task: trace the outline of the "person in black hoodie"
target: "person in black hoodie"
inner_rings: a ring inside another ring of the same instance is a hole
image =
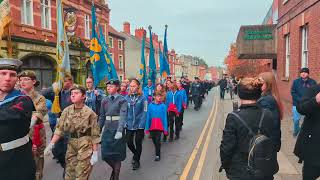
[[[319,156],[320,148],[320,83],[306,90],[304,96],[302,96],[301,100],[298,104],[297,109],[299,113],[305,115],[304,121],[300,132],[298,136],[294,152],[299,158],[300,162],[304,161],[303,170],[303,180],[314,180],[320,177],[320,154]]]
[[[249,172],[248,167],[249,144],[251,139],[253,136],[249,134],[249,131],[242,122],[230,113],[227,117],[220,148],[221,168],[219,169],[225,169],[228,178],[232,180],[256,180],[253,175]],[[259,124],[261,117],[262,111],[265,111],[262,125],[261,130],[263,134],[269,137],[272,133],[273,123],[272,119],[273,119],[271,112],[268,110],[264,110],[259,106],[257,105],[257,101],[260,97],[262,92],[261,91],[262,82],[257,78],[245,78],[238,84],[238,92],[241,104],[238,110],[233,111],[242,118],[247,125],[256,133],[258,130]],[[274,176],[268,176],[258,180],[272,180]],[[279,167],[275,167],[276,169]]]
[[[267,109],[271,111],[273,116],[273,130],[271,136],[271,138],[275,145],[277,152],[279,152],[281,147],[281,120],[283,117],[283,106],[280,99],[279,92],[277,87],[276,80],[272,72],[264,72],[259,75],[259,76],[263,82],[262,89],[262,97],[258,100],[258,104],[263,108]]]

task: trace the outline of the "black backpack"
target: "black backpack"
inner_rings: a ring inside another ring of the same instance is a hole
[[[256,178],[260,178],[272,176],[278,172],[279,168],[276,156],[276,152],[274,144],[271,139],[262,133],[262,125],[265,113],[266,110],[262,110],[262,114],[260,119],[258,132],[254,133],[250,127],[247,124],[239,115],[234,112],[230,113],[233,115],[248,129],[249,133],[252,137],[249,144],[249,150],[247,166],[249,173],[253,175]]]

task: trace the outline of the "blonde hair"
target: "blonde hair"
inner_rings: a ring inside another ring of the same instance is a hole
[[[274,74],[271,72],[264,72],[260,74],[259,73],[259,78],[260,76],[266,85],[266,89],[261,93],[264,95],[268,92],[271,92],[272,95],[275,99],[277,103],[280,113],[280,119],[284,118],[283,117],[283,104],[281,103],[281,99],[279,93],[276,81]]]

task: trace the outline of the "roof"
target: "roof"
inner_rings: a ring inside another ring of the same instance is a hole
[[[108,27],[108,33],[112,36],[116,36],[117,38],[125,40],[126,38],[123,34],[119,32],[114,28],[110,25]]]

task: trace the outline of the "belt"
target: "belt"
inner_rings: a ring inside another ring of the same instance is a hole
[[[120,120],[120,116],[106,116],[106,120],[112,121],[119,120]]]
[[[78,133],[76,132],[70,133],[70,138],[80,138],[86,136],[91,136],[91,131],[87,131],[84,133]]]
[[[27,135],[21,138],[5,143],[0,144],[0,152],[2,151],[6,151],[20,147],[28,143],[30,139],[30,138],[28,134]]]

